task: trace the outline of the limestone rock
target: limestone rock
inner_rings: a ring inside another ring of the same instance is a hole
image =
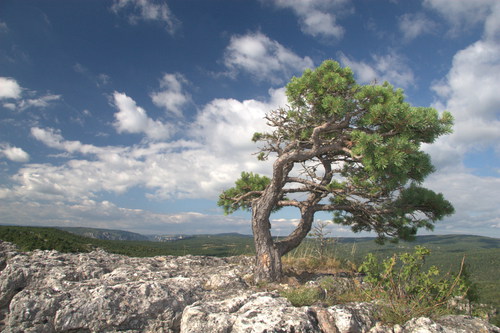
[[[444,316],[435,321],[444,327],[444,328],[449,330],[449,332],[465,333],[472,332],[479,332],[500,333],[500,328],[496,327],[481,319],[468,316],[460,315],[450,315]]]
[[[490,333],[500,333],[500,329],[478,318],[459,315],[450,315],[441,317],[435,321],[425,317],[414,318],[407,322],[403,327],[403,333],[469,333],[473,332]]]
[[[374,306],[369,303],[353,303],[342,305],[337,305],[329,308],[311,307],[293,307],[286,299],[279,297],[273,293],[256,293],[246,292],[232,298],[208,302],[197,302],[189,306],[184,310],[181,323],[181,333],[208,332],[258,333],[265,332],[313,332],[344,333],[361,333],[368,332],[375,323],[373,316]]]
[[[255,332],[262,333],[278,332],[381,333],[426,333],[477,332],[500,333],[500,329],[477,318],[462,316],[447,316],[434,320],[427,318],[415,318],[402,325],[389,326],[375,321],[376,305],[369,303],[351,303],[325,307],[315,306],[297,308],[274,292],[262,292],[254,289],[245,281],[250,281],[254,259],[249,257],[216,258],[199,256],[136,258],[107,253],[101,250],[79,254],[62,254],[55,251],[36,251],[25,253],[20,252],[11,244],[0,241],[0,331],[8,333],[157,333]],[[329,279],[339,291],[352,286],[346,277]],[[321,287],[321,283],[316,282],[316,286]]]
[[[375,309],[373,304],[369,303],[347,303],[349,304],[336,305],[328,308],[328,311],[339,333],[364,333],[369,331],[374,326],[376,322],[373,315]]]
[[[444,332],[449,333],[451,332],[446,331],[442,326],[428,318],[424,317],[414,318],[408,321],[403,327],[403,333],[439,333]]]
[[[184,311],[181,323],[181,332],[185,333],[206,332],[229,332],[240,333],[275,332],[320,332],[314,317],[307,307],[296,308],[287,300],[273,293],[265,292],[251,294],[247,292],[232,298],[219,301],[205,302],[199,302],[187,307]]]
[[[0,318],[0,332],[111,332],[115,331],[128,332],[178,332],[182,313],[185,307],[213,293],[224,291],[249,289],[242,277],[251,273],[252,267],[247,258],[223,258],[190,256],[178,257],[133,258],[112,254],[99,250],[90,253],[74,254],[62,254],[55,251],[35,251],[28,253],[15,252],[9,245],[1,241],[0,248],[5,264],[0,276],[0,309],[5,318]],[[238,262],[242,260],[247,262],[243,265]]]

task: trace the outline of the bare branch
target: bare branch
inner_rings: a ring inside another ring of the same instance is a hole
[[[302,204],[300,201],[294,200],[280,200],[282,201],[278,201],[277,206],[282,207],[290,206],[299,208],[303,205]]]
[[[251,191],[234,198],[227,198],[231,200],[232,200],[236,203],[242,202],[243,201],[252,196],[262,195],[261,194],[265,191]]]
[[[320,189],[327,191],[326,187],[318,183],[304,179],[296,177],[287,177],[286,179],[287,183],[299,183],[307,186],[312,187],[316,189]]]

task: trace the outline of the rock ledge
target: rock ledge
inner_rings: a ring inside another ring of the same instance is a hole
[[[435,321],[427,318],[414,318],[402,326],[388,327],[374,321],[374,305],[367,303],[356,303],[337,305],[328,308],[314,307],[294,307],[277,293],[260,291],[247,284],[251,276],[253,259],[246,257],[221,258],[200,256],[135,258],[107,253],[101,250],[79,254],[64,254],[52,251],[19,252],[12,244],[0,241],[0,332],[21,332],[60,333],[121,332],[137,333],[142,332],[317,332],[391,332],[395,333],[418,332],[491,332],[500,333],[500,329],[476,318],[461,316],[447,316]]]

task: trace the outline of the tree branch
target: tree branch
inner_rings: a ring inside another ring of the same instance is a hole
[[[329,191],[325,186],[318,183],[297,177],[289,177],[286,179],[287,183],[293,182],[294,183],[298,183],[302,184],[306,186],[306,190],[304,191],[308,191],[307,188],[308,187],[315,188],[313,189],[326,192],[330,192]]]
[[[230,198],[228,199],[235,201],[233,202],[238,203],[245,200],[249,197],[253,196],[254,195],[263,195],[261,194],[265,191],[250,191],[246,193],[234,198]]]

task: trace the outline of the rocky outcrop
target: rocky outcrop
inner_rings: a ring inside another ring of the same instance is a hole
[[[241,295],[222,300],[205,302],[199,301],[185,308],[182,316],[181,327],[181,332],[188,332],[192,333],[199,332],[318,332],[318,328],[312,313],[306,308],[295,308],[285,299],[277,296],[277,294],[266,292],[254,293],[248,292]]]
[[[319,306],[295,307],[275,292],[261,292],[250,285],[253,259],[244,257],[222,258],[195,256],[173,257],[134,258],[106,253],[101,250],[83,254],[63,254],[53,251],[18,252],[11,244],[0,241],[0,332],[63,332],[67,333],[114,332],[351,332],[500,332],[498,328],[476,318],[460,316],[447,316],[434,321],[427,318],[416,318],[401,326],[385,326],[375,320],[376,309],[372,303],[351,303],[324,308]]]
[[[0,307],[3,314],[3,332],[107,332],[119,331],[140,332],[177,332],[179,328],[182,312],[186,306],[218,292],[232,294],[249,288],[242,279],[251,272],[250,258],[224,258],[187,256],[181,257],[134,258],[106,253],[100,250],[89,253],[75,254],[62,254],[55,251],[35,251],[28,253],[18,253],[9,243],[0,243],[1,251],[1,261],[5,262],[0,278]]]

